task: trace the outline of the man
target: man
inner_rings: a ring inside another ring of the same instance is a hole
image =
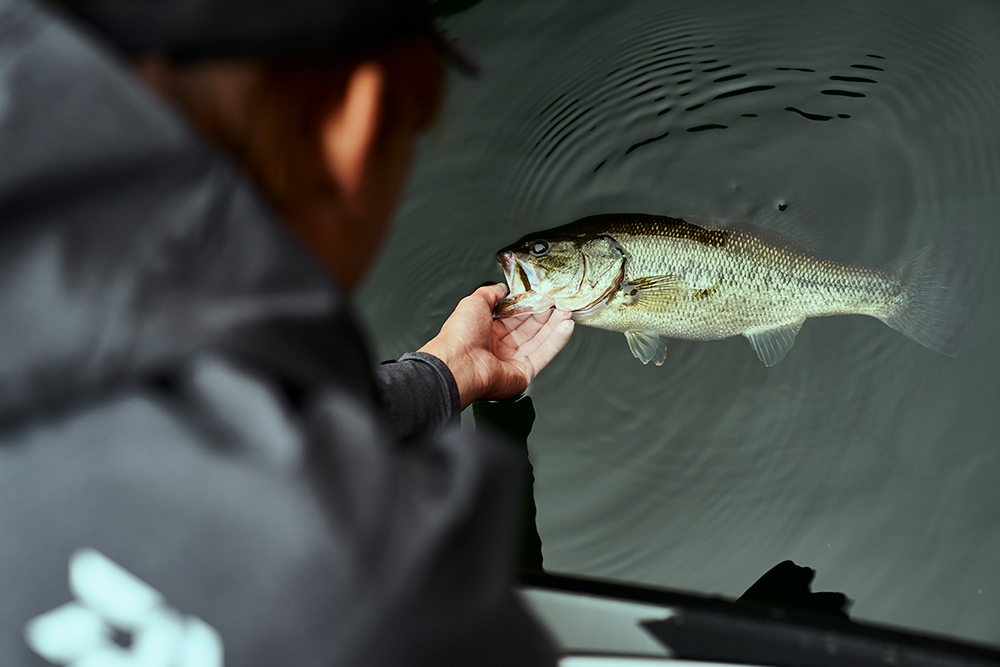
[[[80,5],[85,21],[28,0],[0,0],[0,461],[0,591],[0,664],[298,665],[547,664],[553,659],[545,637],[517,604],[511,592],[521,465],[504,446],[454,428],[456,414],[473,400],[516,396],[565,343],[573,328],[563,312],[504,325],[490,318],[503,287],[484,287],[464,301],[422,351],[372,371],[341,292],[319,266],[350,290],[373,258],[403,186],[415,136],[434,116],[441,79],[418,3],[216,0]],[[157,101],[115,50],[129,50],[143,80],[169,102]]]

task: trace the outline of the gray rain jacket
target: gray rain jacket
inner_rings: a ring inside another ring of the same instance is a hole
[[[505,446],[457,429],[458,393],[448,369],[432,356],[414,354],[374,372],[341,293],[284,229],[233,165],[196,138],[180,118],[149,95],[117,58],[44,7],[25,0],[0,0],[0,665],[88,664],[183,665],[537,665],[553,661],[547,640],[517,604],[512,592],[521,463]]]

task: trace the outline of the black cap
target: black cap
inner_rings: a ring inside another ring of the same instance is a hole
[[[70,9],[131,55],[158,53],[175,60],[196,60],[212,58],[256,58],[273,60],[341,54],[386,44],[422,34],[428,36],[442,55],[465,74],[477,74],[479,70],[476,60],[435,27],[427,0],[86,0],[66,4]]]

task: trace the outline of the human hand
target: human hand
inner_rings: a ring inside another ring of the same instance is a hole
[[[514,397],[523,392],[534,378],[568,342],[574,327],[570,312],[554,310],[542,313],[493,320],[493,308],[507,293],[506,285],[498,284],[479,288],[471,295],[462,299],[437,336],[419,350],[440,358],[451,371],[458,385],[462,410],[476,400],[497,400]]]

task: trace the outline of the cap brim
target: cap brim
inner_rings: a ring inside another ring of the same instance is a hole
[[[304,40],[275,40],[264,36],[256,42],[249,38],[211,43],[200,37],[192,43],[172,33],[173,17],[177,10],[177,0],[147,0],[132,2],[123,2],[111,0],[95,0],[91,2],[71,3],[67,8],[130,55],[158,52],[173,58],[189,60],[211,57],[239,57],[278,58],[319,56],[335,53],[342,48],[349,48],[345,44],[321,42],[309,45],[299,51],[300,46],[288,48],[289,44],[302,45]],[[481,69],[476,57],[434,25],[428,16],[411,34],[424,32],[442,58],[466,76],[479,76]]]

